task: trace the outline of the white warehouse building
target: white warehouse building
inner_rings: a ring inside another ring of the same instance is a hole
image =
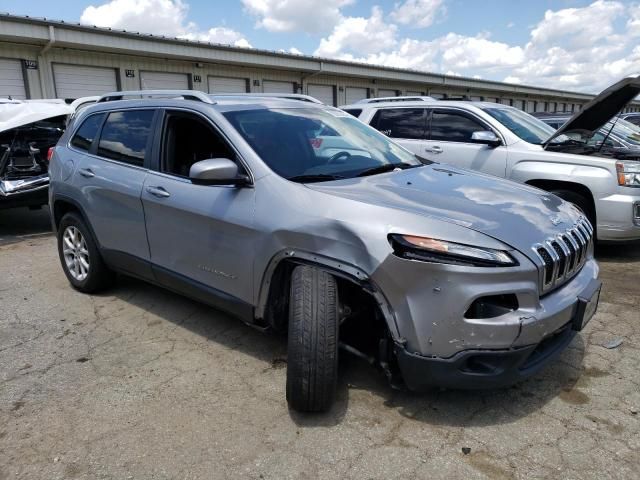
[[[313,96],[330,105],[348,104],[364,98],[406,95],[429,95],[436,98],[462,98],[509,104],[526,111],[575,111],[591,99],[592,95],[574,92],[438,74],[276,52],[205,43],[42,19],[0,14],[0,96],[19,99],[58,98],[69,99],[121,90],[156,89],[192,89],[210,93],[236,93],[257,92],[302,93]],[[628,111],[640,111],[640,101],[627,106]]]

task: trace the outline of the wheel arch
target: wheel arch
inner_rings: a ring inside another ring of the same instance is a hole
[[[92,225],[82,206],[75,200],[69,197],[61,195],[57,195],[53,199],[51,207],[51,212],[53,228],[57,232],[60,222],[64,215],[70,212],[74,212],[80,215],[82,219],[86,224],[95,243],[100,249],[100,242],[96,236]]]
[[[591,190],[583,184],[575,182],[558,180],[540,179],[533,179],[525,181],[525,183],[531,186],[550,192],[554,190],[569,190],[584,197],[589,202],[594,218],[597,218],[595,199]]]
[[[273,327],[279,327],[278,316],[286,315],[286,311],[281,310],[288,304],[289,279],[293,270],[297,265],[307,265],[324,270],[333,275],[340,281],[348,282],[357,286],[374,299],[384,319],[390,334],[394,340],[401,341],[393,310],[383,293],[377,286],[366,272],[354,265],[337,259],[301,250],[285,249],[274,255],[270,261],[263,275],[259,290],[257,304],[255,310],[255,318]]]

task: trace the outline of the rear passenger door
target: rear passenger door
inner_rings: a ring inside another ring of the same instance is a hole
[[[401,145],[414,153],[424,157],[424,148],[426,139],[427,117],[425,108],[385,108],[377,111],[370,122],[371,126],[393,139],[397,143]]]
[[[147,172],[148,154],[151,143],[155,111],[151,109],[142,109],[91,114],[86,118],[70,142],[70,147],[78,153],[73,184],[80,192],[83,206],[107,262],[138,275],[147,277],[151,274],[148,266],[149,254],[141,196],[142,189]]]
[[[432,108],[429,113],[429,135],[421,155],[430,160],[441,162],[502,177],[506,176],[507,148],[503,145],[496,147],[474,142],[471,137],[475,131],[492,131],[497,134],[490,126],[477,117],[463,110],[450,108]]]

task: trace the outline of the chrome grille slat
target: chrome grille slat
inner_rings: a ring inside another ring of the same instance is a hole
[[[561,285],[571,278],[581,270],[587,259],[587,254],[593,240],[593,228],[585,217],[581,217],[574,226],[559,234],[533,246],[533,250],[542,262],[540,277],[541,293],[546,293]]]

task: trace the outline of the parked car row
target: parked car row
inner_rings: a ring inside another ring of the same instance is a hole
[[[509,106],[492,103],[457,101],[430,101],[423,99],[408,102],[358,103],[340,107],[344,110],[392,138],[398,143],[421,157],[513,180],[543,189],[577,205],[596,228],[598,239],[607,241],[640,239],[640,163],[636,154],[613,148],[601,149],[597,144],[598,135],[626,104],[640,93],[640,79],[627,78],[605,90],[580,111],[564,122],[557,130],[531,115]],[[623,125],[624,120],[618,120],[613,133],[631,143],[640,140],[633,126]]]
[[[530,180],[519,172],[536,171],[552,175],[539,179],[572,181],[578,167],[562,155],[543,146],[552,132],[550,127],[512,108],[464,102],[414,101],[358,104],[360,122],[345,111],[310,101],[259,96],[212,96],[192,91],[151,92],[112,92],[75,115],[51,155],[49,200],[62,268],[72,287],[89,294],[108,287],[120,271],[224,309],[256,328],[288,332],[287,401],[297,411],[326,411],[334,402],[340,349],[362,357],[382,371],[393,384],[418,390],[433,386],[480,388],[504,386],[531,376],[554,360],[596,313],[601,285],[593,253],[595,234],[587,204],[577,207],[548,192],[497,177]],[[615,190],[623,205],[631,195],[610,176],[609,163],[616,160],[593,157],[601,172],[603,189]],[[594,196],[601,236],[617,237],[600,218],[607,201]],[[627,221],[620,221],[622,237],[634,234]]]

